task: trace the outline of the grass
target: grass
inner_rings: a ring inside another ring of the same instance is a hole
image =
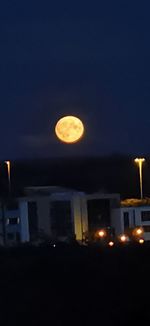
[[[126,325],[141,321],[142,325],[149,325],[149,294],[150,288],[149,284],[150,268],[150,248],[148,244],[140,247],[130,247],[101,249],[74,247],[49,247],[37,248],[29,247],[1,250],[0,255],[0,318],[2,326],[9,325],[63,325],[75,323],[79,325],[116,325]]]

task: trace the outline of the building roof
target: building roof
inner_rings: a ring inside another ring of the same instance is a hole
[[[39,197],[39,195],[43,196],[50,195],[58,193],[72,193],[76,192],[75,190],[66,188],[65,187],[55,186],[35,186],[31,187],[28,187],[24,188],[24,191],[25,195],[30,196],[38,195]]]
[[[139,199],[135,198],[127,198],[129,199],[122,200],[121,203],[121,207],[131,207],[146,206],[150,206],[150,198]]]

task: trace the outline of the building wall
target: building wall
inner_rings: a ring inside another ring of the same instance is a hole
[[[6,244],[7,245],[16,243],[29,241],[28,226],[28,220],[27,203],[23,201],[18,201],[17,206],[18,204],[18,208],[8,207],[5,203],[4,207],[3,212],[2,214],[2,209],[0,209],[0,217],[1,221],[0,226],[1,231],[3,234],[2,223],[2,215],[6,223],[5,224]],[[2,234],[0,245],[4,243],[4,238]]]
[[[118,228],[118,232],[121,227],[120,225],[120,221],[118,218],[119,214],[117,210],[114,215],[114,210],[120,206],[120,195],[118,194],[109,194],[95,193],[93,194],[86,195],[87,206],[88,214],[88,224],[89,232],[92,232],[97,230],[102,227],[105,227],[110,226]],[[116,213],[117,217],[115,218]]]
[[[10,243],[20,242],[20,233],[21,227],[20,229],[21,222],[19,208],[17,210],[17,208],[12,210],[12,209],[5,207],[4,210],[5,227],[6,239],[6,244],[12,244]]]
[[[52,224],[52,220],[53,218],[51,209],[54,202],[62,203],[62,209],[64,204],[64,210],[65,208],[65,203],[70,201],[70,217],[68,215],[66,219],[70,218],[71,225],[71,229],[68,225],[69,220],[66,221],[69,232],[67,235],[74,238],[78,241],[84,240],[89,230],[88,200],[97,200],[101,202],[99,214],[103,214],[103,223],[118,227],[118,233],[122,226],[122,219],[118,217],[118,210],[114,215],[115,209],[119,206],[120,198],[119,194],[106,194],[98,193],[87,195],[82,192],[72,191],[64,191],[66,190],[52,193],[49,192],[50,187],[46,188],[44,186],[44,192],[42,192],[42,187],[39,187],[37,192],[35,188],[33,190],[23,198],[17,198],[18,208],[10,210],[5,209],[5,218],[18,217],[20,220],[19,224],[14,226],[7,225],[7,233],[13,232],[11,233],[19,232],[20,236],[20,241],[24,243],[37,238],[43,239],[51,239],[57,234],[57,230],[54,231]],[[65,225],[65,210],[61,213],[58,207],[56,214],[58,214],[58,222],[62,214],[62,228]]]
[[[75,192],[64,192],[62,193],[55,193],[48,196],[31,196],[27,198],[22,199],[18,199],[19,203],[19,207],[17,212],[11,211],[12,216],[16,216],[16,214],[20,216],[21,224],[21,242],[29,241],[31,238],[30,230],[29,226],[30,226],[29,220],[33,216],[29,216],[28,203],[36,203],[37,209],[37,217],[38,229],[39,233],[51,238],[55,237],[54,231],[52,228],[52,223],[51,208],[52,204],[56,201],[64,203],[70,201],[71,213],[70,218],[72,226],[68,236],[75,237],[80,242],[83,238],[85,233],[87,233],[88,228],[87,211],[85,195],[83,193]],[[63,215],[62,218],[66,218]]]
[[[129,227],[140,226],[145,227],[145,229],[144,236],[145,240],[150,240],[150,206],[138,206],[136,207],[121,207],[117,209],[113,209],[112,216],[112,225],[115,227],[117,234],[125,232],[124,219],[124,213],[128,213],[129,219]],[[149,218],[149,219],[144,221],[142,220],[142,216],[143,212],[148,212]],[[148,230],[149,232],[146,231]]]
[[[66,193],[62,192],[64,193],[56,193],[50,196],[50,203],[51,209],[50,214],[51,232],[58,238],[63,240],[71,238],[74,236],[74,226],[73,213],[72,200],[73,194],[71,193]]]
[[[72,234],[69,234],[72,236],[76,238],[76,240],[81,241],[83,238],[88,229],[87,220],[87,213],[85,196],[83,193],[77,192],[72,192],[70,193],[66,192],[68,193],[57,194],[53,194],[51,197],[51,202],[56,201],[54,200],[70,201],[71,209],[71,217],[70,215],[72,226]]]
[[[76,238],[76,240],[80,241],[84,240],[85,237],[87,232],[88,232],[88,223],[87,210],[86,199],[84,195],[80,193],[79,194],[75,194],[72,198],[72,210],[74,225],[74,231]]]
[[[115,209],[112,209],[111,216],[111,225],[115,230],[115,234],[118,235],[124,232],[124,228],[123,221],[121,214],[121,209],[119,208]]]
[[[149,240],[150,242],[150,217],[149,220],[147,220],[143,221],[142,218],[142,212],[149,212],[149,217],[150,215],[150,206],[139,206],[141,207],[136,207],[135,209],[136,225],[140,225],[144,227],[144,236],[145,240]],[[147,226],[149,231],[148,233],[147,231]]]
[[[37,204],[38,224],[38,228],[40,232],[41,231],[47,236],[51,237],[52,235],[51,231],[50,218],[50,198],[49,196],[47,197],[42,197],[37,198],[36,202]]]
[[[25,201],[20,201],[19,204],[20,220],[20,233],[21,241],[22,243],[30,241],[29,240],[29,231],[28,214],[28,203]]]

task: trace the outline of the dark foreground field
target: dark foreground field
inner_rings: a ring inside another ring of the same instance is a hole
[[[33,325],[37,326],[74,324],[79,325],[134,325],[138,322],[145,326],[150,324],[150,247],[126,248],[111,248],[107,250],[93,249],[74,247],[61,248],[56,246],[55,248],[23,248],[4,251],[0,251],[0,324],[4,326],[7,325]]]

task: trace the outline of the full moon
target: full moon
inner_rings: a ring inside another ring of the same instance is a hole
[[[58,121],[55,127],[55,132],[57,137],[62,141],[66,143],[74,143],[81,139],[81,138],[83,135],[84,131],[84,127],[82,121],[78,118],[74,116],[65,116]]]

